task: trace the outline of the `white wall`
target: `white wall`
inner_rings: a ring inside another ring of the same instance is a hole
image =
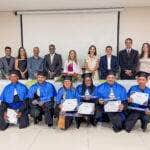
[[[0,12],[0,56],[3,56],[4,52],[4,50],[5,46],[9,46],[13,48],[12,49],[13,55],[16,55],[18,48],[20,45],[20,25],[19,16],[15,16],[14,13],[10,12]]]
[[[122,12],[121,12],[120,29],[120,49],[124,48],[124,40],[129,37],[131,37],[133,40],[133,47],[138,50],[141,51],[141,47],[142,43],[149,42],[150,44],[150,7],[147,7],[143,8],[130,8],[126,9]]]
[[[62,57],[67,59],[69,50],[73,49],[74,51],[75,49],[78,54],[78,59],[81,64],[83,63],[84,59],[87,55],[89,45],[93,44],[97,46],[97,50],[100,55],[104,55],[104,50],[106,45],[112,45],[116,50],[117,42],[117,12],[109,12],[105,13],[96,13],[88,14],[90,13],[84,14],[78,14],[80,13],[74,14],[62,14],[30,15],[23,15],[24,42],[24,47],[25,45],[26,49],[30,50],[36,45],[40,46],[42,56],[48,53],[48,45],[52,43],[56,44],[56,50],[57,52],[62,54]]]
[[[133,38],[134,42],[134,48],[140,50],[141,48],[142,43],[146,42],[150,42],[150,7],[146,7],[142,8],[127,8],[122,12],[121,13],[121,19],[120,26],[121,24],[120,31],[120,49],[124,48],[124,40],[128,37],[129,37]],[[17,55],[16,54],[21,42],[20,41],[20,25],[19,16],[15,16],[13,13],[9,12],[0,12],[0,57],[3,56],[4,52],[4,47],[7,45],[11,46],[13,50],[13,55]],[[67,44],[65,40],[64,43],[66,43]],[[87,42],[87,46],[88,48],[88,44]],[[27,50],[30,51],[32,50]]]

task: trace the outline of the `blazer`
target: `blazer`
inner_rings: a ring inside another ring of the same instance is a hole
[[[61,74],[62,68],[62,58],[60,54],[55,53],[54,55],[53,62],[51,62],[51,59],[50,54],[45,55],[44,58],[44,70],[48,72],[50,71],[55,73],[57,77],[58,76]]]
[[[9,75],[10,71],[14,69],[15,67],[15,58],[11,56],[10,59],[10,61],[9,66],[6,59],[6,57],[4,57],[0,58],[0,70],[2,74],[2,78],[6,78],[7,75]]]
[[[100,77],[101,79],[105,79],[106,77],[107,71],[108,71],[107,67],[108,63],[107,60],[107,56],[105,55],[101,57],[100,58],[99,67],[100,65],[99,69],[100,73]],[[115,73],[117,73],[119,69],[119,62],[117,56],[112,55],[111,58],[111,69],[109,69]]]
[[[126,49],[122,50],[119,52],[119,64],[121,71],[121,77],[124,78],[126,76],[125,71],[126,70],[131,70],[133,74],[133,76],[135,76],[135,72],[136,73],[139,61],[139,55],[137,50],[131,49],[131,50],[130,54],[128,54]]]

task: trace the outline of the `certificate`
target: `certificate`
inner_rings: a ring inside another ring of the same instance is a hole
[[[136,92],[134,93],[129,97],[132,99],[132,103],[135,103],[141,105],[147,105],[148,104],[149,94],[140,92]]]
[[[119,112],[119,107],[121,103],[121,101],[108,101],[104,106],[104,111],[107,112]]]
[[[77,99],[67,99],[63,102],[62,107],[62,111],[66,111],[64,112],[71,111],[75,111],[76,108],[78,104]]]
[[[8,123],[17,124],[18,120],[16,111],[12,109],[7,109],[7,113],[8,119],[7,118]]]
[[[79,114],[83,114],[88,115],[94,114],[95,106],[95,104],[93,103],[89,103],[83,102],[79,107],[78,112]]]

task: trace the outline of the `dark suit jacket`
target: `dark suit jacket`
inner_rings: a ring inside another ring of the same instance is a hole
[[[53,60],[53,62],[51,62],[51,59],[50,54],[45,55],[44,60],[44,67],[45,71],[50,72],[48,71],[54,72],[55,76],[59,76],[61,74],[62,70],[62,59],[61,55],[55,53]]]
[[[100,77],[101,79],[105,79],[106,77],[107,71],[108,73],[107,64],[107,56],[105,55],[101,57],[100,58],[100,63],[99,64],[100,68],[99,66],[100,70]],[[111,60],[111,69],[109,69],[115,73],[117,73],[119,68],[119,64],[117,56],[112,55]]]
[[[131,50],[130,54],[128,54],[126,49],[122,50],[119,52],[119,63],[121,71],[120,75],[121,79],[134,79],[135,77],[135,73],[136,73],[139,61],[139,57],[138,52],[137,50],[131,49]],[[125,74],[125,70],[131,70],[133,74],[134,75],[130,77]]]
[[[6,59],[6,57],[2,57],[1,59],[0,57],[0,70],[2,74],[2,78],[6,79],[4,78],[7,78],[5,77],[9,75],[10,71],[14,69],[15,67],[15,58],[13,57],[10,58],[10,61],[9,66]]]

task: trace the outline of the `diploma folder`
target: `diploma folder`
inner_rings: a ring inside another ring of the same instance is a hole
[[[62,107],[62,111],[67,112],[71,112],[75,111],[78,105],[78,103],[77,99],[67,99],[63,102]]]
[[[8,116],[7,122],[12,124],[16,124],[17,126],[18,121],[17,114],[15,110],[11,109],[7,109],[7,118]]]
[[[132,103],[139,104],[140,105],[144,105],[144,106],[148,104],[149,94],[140,92],[136,92],[132,94],[131,94],[130,98],[132,99]]]
[[[104,109],[105,112],[119,112],[119,107],[121,103],[121,101],[115,100],[109,100],[105,102]]]
[[[89,115],[93,115],[94,113],[95,108],[95,104],[93,103],[84,102],[79,106],[78,113],[80,114]]]

